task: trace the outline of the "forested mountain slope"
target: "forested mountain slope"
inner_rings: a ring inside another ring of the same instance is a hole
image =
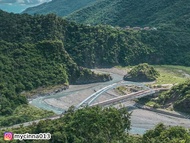
[[[65,43],[76,47],[74,49],[81,52],[80,59],[76,56],[75,57],[79,63],[88,66],[97,66],[97,58],[95,59],[96,56],[89,56],[92,55],[96,55],[96,52],[94,52],[94,46],[99,49],[101,46],[110,48],[110,45],[106,45],[107,42],[112,43],[111,46],[118,47],[123,51],[125,44],[123,46],[117,42],[114,44],[115,39],[117,41],[123,39],[128,40],[131,42],[134,37],[138,44],[135,44],[131,47],[135,47],[138,45],[143,52],[134,53],[129,50],[122,53],[122,52],[118,55],[116,51],[112,49],[113,52],[109,54],[108,50],[105,50],[98,53],[111,57],[115,57],[107,62],[107,58],[103,56],[98,57],[103,59],[99,64],[106,65],[111,62],[115,64],[122,63],[137,64],[140,58],[142,62],[146,62],[148,57],[149,60],[148,63],[171,64],[179,64],[188,65],[190,57],[189,49],[190,45],[190,18],[189,9],[190,1],[184,0],[175,0],[171,1],[167,0],[154,0],[150,1],[146,0],[135,0],[137,1],[129,0],[99,0],[91,5],[79,10],[74,12],[66,17],[67,19],[81,23],[88,24],[107,24],[115,26],[119,26],[124,27],[128,25],[132,27],[137,26],[143,27],[148,26],[151,28],[154,27],[158,30],[156,31],[142,31],[132,32],[129,30],[125,30],[128,32],[119,32],[115,29],[110,28],[105,30],[100,30],[107,35],[101,35],[102,38],[107,40],[106,42],[102,41],[100,44],[100,41],[93,44],[91,41],[87,46],[92,50],[90,50],[92,54],[88,55],[86,53],[85,45],[80,43],[81,40],[85,40],[87,39],[82,32],[85,31],[75,32],[69,33],[70,37],[75,37],[75,42],[70,42]],[[86,27],[92,31],[90,35],[86,34],[90,37],[95,37],[98,33],[100,37],[100,32],[96,32],[98,28],[90,28]],[[68,48],[68,52],[72,55],[76,55],[77,54],[70,52],[72,48]],[[74,24],[73,31],[79,26]],[[87,55],[88,59],[84,60],[84,55]],[[131,44],[127,44],[127,48],[131,46]],[[92,64],[87,64],[89,61],[94,61],[90,63]],[[113,40],[110,38],[113,37],[114,32],[114,40]],[[143,47],[147,48],[145,52]],[[144,53],[148,52],[150,54],[145,54]],[[144,54],[146,57],[141,56]],[[147,47],[151,47],[151,49]]]
[[[178,31],[189,32],[190,27],[189,22],[190,24],[190,18],[189,9],[190,1],[186,0],[171,0],[173,1],[165,0],[150,0],[152,1],[144,0],[135,0],[137,1],[129,0],[81,0],[80,2],[75,0],[69,0],[71,1],[66,0],[60,1],[62,0],[54,0],[50,2],[42,4],[42,5],[30,8],[24,11],[24,13],[32,14],[36,13],[39,14],[43,14],[54,13],[60,16],[66,16],[67,19],[81,23],[90,24],[108,24],[114,26],[119,26],[123,27],[128,26],[134,27],[135,26],[139,26],[143,27],[145,26],[156,27],[169,30],[174,30]]]
[[[39,41],[48,40],[58,40],[63,42],[64,47],[67,52],[76,63],[81,66],[88,67],[94,67],[111,66],[120,64],[125,65],[134,65],[139,63],[146,62],[152,64],[169,64],[190,65],[189,61],[190,57],[189,49],[190,45],[190,34],[183,32],[179,33],[174,31],[150,30],[130,30],[120,29],[109,26],[88,26],[67,21],[60,18],[52,14],[45,16],[41,15],[31,16],[26,14],[22,15],[5,13],[1,10],[0,15],[1,24],[0,22],[0,38],[5,41],[10,42],[31,43],[35,43]]]
[[[100,26],[92,27],[81,25],[66,21],[52,14],[45,16],[31,16],[26,14],[22,15],[9,14],[4,12],[0,12],[0,20],[2,21],[0,24],[0,36],[2,40],[9,42],[34,43],[45,40],[59,40],[63,42],[65,49],[74,61],[81,66],[89,67],[108,66],[116,65],[120,63],[125,64],[135,64],[139,62],[139,58],[141,58],[141,61],[145,61],[149,56],[153,49],[145,44],[143,44],[137,34],[139,33],[127,32],[120,30],[107,26]],[[141,48],[141,52],[137,52],[140,50]]]
[[[75,83],[84,83],[83,78],[83,77],[87,77],[85,83],[96,82],[111,80],[110,76],[106,74],[96,74],[85,68],[80,67],[74,62],[72,58],[65,49],[64,42],[64,32],[60,30],[64,27],[58,25],[56,24],[61,24],[57,21],[63,21],[54,15],[35,17],[30,16],[26,15],[21,15],[11,14],[1,11],[0,12],[0,32],[0,74],[0,115],[10,115],[17,106],[23,104],[27,104],[26,98],[24,96],[20,96],[20,92],[29,91],[35,89],[39,87],[44,87],[52,85]]]
[[[45,3],[42,4],[34,7],[28,8],[24,11],[22,12],[24,13],[33,14],[37,13],[35,14],[43,14],[54,13],[58,15],[59,16],[65,16],[75,11],[79,10],[79,9],[91,4],[95,2],[97,0],[52,0],[52,1]]]
[[[0,86],[1,99],[6,96],[6,100],[1,100],[1,114],[10,114],[6,111],[9,109],[9,104],[4,104],[9,102],[10,99],[13,100],[12,107],[26,102],[22,96],[16,96],[19,92],[31,90],[40,86],[44,86],[56,84],[67,84],[69,80],[69,76],[73,76],[77,73],[73,73],[77,68],[76,64],[71,60],[66,52],[63,47],[62,43],[57,41],[45,41],[34,44],[24,43],[26,44],[16,43],[11,43],[3,41],[0,41],[0,61],[1,75],[0,73],[1,78],[0,82],[1,88]],[[63,65],[63,63],[68,63],[67,65]]]
[[[13,101],[10,105],[14,108],[14,103],[19,104],[25,103],[24,97],[16,95],[24,90],[28,90],[42,86],[53,85],[61,83],[74,82],[78,79],[84,79],[83,77],[85,73],[89,76],[95,76],[94,74],[87,70],[77,67],[80,66],[93,68],[94,67],[105,67],[117,65],[134,65],[144,62],[152,64],[169,64],[190,65],[190,55],[189,51],[190,43],[190,35],[187,33],[181,33],[179,36],[172,32],[164,32],[159,30],[155,31],[128,31],[111,27],[112,26],[88,26],[67,21],[52,14],[46,16],[40,15],[33,16],[25,14],[21,15],[17,14],[11,14],[1,11],[0,12],[0,39],[1,61],[0,65],[1,71],[1,76],[0,85],[1,97],[8,97]],[[99,78],[110,80],[109,76]],[[1,100],[7,104],[7,100]],[[5,110],[0,113],[7,113]]]
[[[189,30],[189,24],[190,18],[189,9],[190,1],[186,0],[171,0],[173,1],[165,0],[134,0],[101,0],[92,5],[75,12],[68,16],[68,19],[73,20],[77,22],[89,24],[109,24],[114,26],[118,26],[125,27],[126,25],[131,26],[152,26],[156,27],[165,26],[182,28],[185,30]]]

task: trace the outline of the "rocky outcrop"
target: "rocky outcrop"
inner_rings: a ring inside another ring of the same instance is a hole
[[[81,74],[79,78],[76,80],[75,84],[85,84],[99,82],[104,82],[112,80],[112,78],[110,74],[98,74],[90,70],[88,70],[84,68],[81,70],[83,70],[83,74]]]
[[[140,64],[131,69],[129,73],[124,76],[123,79],[128,81],[143,82],[153,81],[157,79],[156,78],[160,75],[159,74],[154,68],[150,66],[146,63],[142,63],[144,64]]]

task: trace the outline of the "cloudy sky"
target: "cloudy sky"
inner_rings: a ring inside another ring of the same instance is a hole
[[[14,3],[21,4],[30,5],[33,4],[31,5],[36,4],[40,4],[41,3],[51,1],[49,0],[0,0],[0,5],[3,4],[16,4]]]
[[[26,8],[31,7],[38,5],[42,3],[52,1],[50,0],[0,0],[0,9],[8,12],[19,13],[26,9]]]

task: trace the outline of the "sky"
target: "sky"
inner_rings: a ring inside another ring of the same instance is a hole
[[[26,9],[26,8],[38,5],[45,2],[52,1],[50,0],[0,0],[0,9],[1,9],[8,12],[19,13]]]

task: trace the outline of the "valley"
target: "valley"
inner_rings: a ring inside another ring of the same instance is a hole
[[[59,116],[54,116],[48,119],[54,120],[64,115],[64,112],[68,110],[70,106],[75,106],[75,107],[90,95],[105,87],[114,83],[122,83],[123,77],[130,68],[130,67],[125,68],[117,67],[113,68],[96,69],[92,70],[97,73],[107,73],[111,74],[113,80],[109,81],[110,82],[95,83],[79,85],[70,85],[68,89],[60,92],[47,95],[40,96],[29,100],[29,104],[36,107],[47,110],[52,111]],[[183,114],[176,112],[167,110],[163,110],[163,113],[155,110],[148,110],[145,108],[140,108],[133,98],[133,100],[122,101],[118,103],[114,103],[113,106],[117,108],[126,107],[129,109],[129,112],[132,112],[131,121],[131,127],[130,134],[138,134],[143,135],[146,131],[154,128],[158,123],[162,122],[166,125],[171,126],[182,126],[186,128],[190,128],[190,119]],[[185,72],[184,69],[189,69],[184,67],[175,66],[168,68],[165,66],[153,66],[160,71],[162,68],[162,74],[164,71],[171,72],[177,76],[175,77],[180,77],[185,80],[186,76],[183,77],[184,73],[189,74]],[[110,99],[121,96],[113,90],[120,85],[116,85],[116,87],[112,87],[108,90],[102,93],[93,103],[94,104]],[[147,83],[139,83],[129,82],[128,85],[146,87]],[[37,123],[41,120],[35,120],[27,123],[23,123],[24,126],[28,126],[35,122]],[[149,82],[148,84],[158,84],[155,82]],[[164,77],[169,79],[170,74]],[[15,125],[11,127],[19,127],[19,125]],[[176,74],[180,70],[180,74]],[[172,84],[172,81],[167,83]],[[165,83],[165,81],[162,82]],[[43,120],[45,119],[40,119]]]
[[[81,85],[71,85],[68,87],[70,88],[65,91],[60,92],[49,96],[45,96],[36,98],[31,101],[30,102],[31,105],[47,110],[53,111],[57,114],[61,114],[65,112],[71,106],[75,106],[75,107],[85,99],[95,92],[99,90],[108,85],[110,85],[114,83],[120,83],[127,70],[129,70],[129,68],[122,68],[118,67],[120,68],[102,69],[98,69],[92,70],[100,73],[105,72],[110,74],[113,78],[113,80],[108,82],[102,83],[97,83]],[[156,125],[161,122],[162,122],[166,125],[171,126],[176,126],[176,125],[185,127],[186,128],[190,128],[190,121],[186,115],[177,112],[166,110],[165,109],[165,113],[161,113],[153,110],[146,110],[146,108],[138,108],[137,103],[132,100],[127,100],[129,101],[123,101],[112,105],[115,107],[119,108],[119,106],[123,106],[129,108],[129,111],[132,111],[131,122],[131,128],[130,133],[135,134],[144,134],[146,130],[153,129],[155,125]],[[107,91],[103,92],[93,103],[94,104],[110,99],[114,98],[119,96],[119,95],[115,93],[113,89],[116,87],[112,87]],[[174,66],[171,68],[167,70],[165,66],[163,66],[162,71],[172,72],[175,73],[179,71],[177,70],[173,70],[176,69],[184,69],[184,67]],[[183,77],[183,74],[181,75],[178,74],[178,78],[180,77],[185,80],[186,77]],[[130,83],[134,86],[134,84],[139,85],[139,83]],[[156,67],[161,70],[159,65],[154,67]],[[171,76],[169,75],[164,78],[168,78]],[[167,82],[171,84],[172,84],[172,80],[171,82]],[[170,115],[171,112],[174,115]],[[145,84],[144,86],[148,83],[143,83]],[[155,83],[150,83],[153,84],[157,84]],[[181,117],[179,116],[177,115],[181,115]]]
[[[0,133],[5,137],[0,139],[0,143],[7,139],[7,131],[16,134],[30,133],[32,134],[51,133],[51,140],[43,140],[43,143],[135,143],[190,143],[190,53],[189,49],[190,43],[190,26],[189,1],[183,0],[174,0],[170,2],[163,0],[142,1],[138,0],[52,0],[27,9],[18,14],[10,13],[0,10]],[[12,12],[13,1],[8,1],[1,0],[0,3],[11,4],[10,8]],[[25,142],[41,143],[41,140],[31,140]],[[17,8],[25,7],[17,1]],[[16,143],[21,140],[12,139]],[[31,0],[30,4],[38,1]]]

